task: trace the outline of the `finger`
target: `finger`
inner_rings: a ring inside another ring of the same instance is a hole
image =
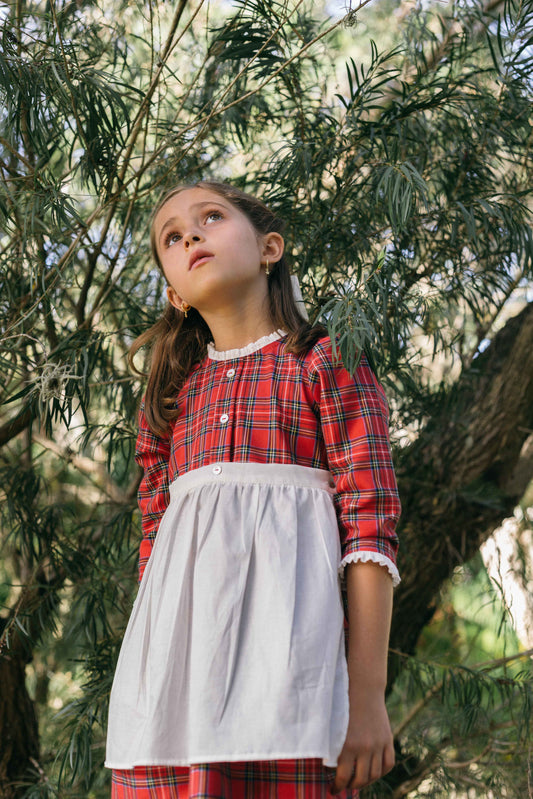
[[[373,782],[379,779],[384,773],[383,769],[383,765],[384,757],[382,752],[377,752],[372,758],[370,765],[369,772],[369,783]]]
[[[369,778],[371,759],[369,754],[364,754],[357,758],[354,764],[355,767],[353,777],[350,781],[349,785],[350,789],[358,789],[363,787],[369,782]]]
[[[361,769],[356,769],[353,777],[348,786],[349,789],[360,789],[379,779],[387,773],[391,769],[394,764],[394,752],[390,753],[385,749],[383,754],[379,753],[366,759],[366,763],[364,758],[360,758],[357,762],[361,764]]]
[[[331,788],[331,793],[334,794],[338,793],[346,788],[352,777],[354,769],[354,758],[347,750],[343,749],[339,757],[334,781]]]
[[[340,792],[346,788],[352,777],[353,769],[349,767],[345,768],[338,766],[333,784],[331,788],[331,793],[336,794]]]
[[[382,775],[384,775],[391,771],[394,766],[395,762],[395,753],[394,746],[391,744],[385,748],[383,756],[383,768]]]

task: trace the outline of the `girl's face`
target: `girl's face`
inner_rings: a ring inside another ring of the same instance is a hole
[[[179,309],[184,301],[201,312],[211,312],[233,303],[241,302],[248,297],[265,298],[267,293],[267,278],[260,265],[268,259],[273,264],[280,258],[283,251],[283,239],[277,232],[259,236],[246,215],[225,198],[214,191],[206,188],[198,187],[184,190],[170,197],[156,215],[153,225],[156,250],[169,285],[167,291],[169,301]]]

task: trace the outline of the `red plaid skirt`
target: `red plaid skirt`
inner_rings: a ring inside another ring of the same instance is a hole
[[[336,769],[324,767],[320,759],[286,760],[221,763],[212,763],[187,767],[136,767],[130,770],[113,770],[112,785],[112,799],[331,799],[330,789]],[[357,799],[358,791],[345,791],[337,795],[338,799]]]

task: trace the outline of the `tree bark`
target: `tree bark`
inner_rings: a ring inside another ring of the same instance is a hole
[[[533,461],[528,443],[533,430],[533,304],[529,304],[496,335],[488,349],[478,357],[450,390],[447,397],[412,447],[402,453],[397,468],[403,511],[399,532],[401,544],[400,565],[402,582],[396,592],[390,647],[408,653],[413,653],[421,632],[434,613],[436,594],[457,565],[469,560],[503,519],[511,514],[533,476]],[[391,684],[396,674],[393,666],[390,677]]]
[[[472,558],[481,545],[513,510],[533,477],[533,302],[514,318],[496,335],[488,349],[463,372],[414,444],[402,453],[396,466],[403,509],[399,532],[401,545],[399,561],[402,582],[396,591],[390,643],[392,649],[412,655],[424,626],[430,621],[437,607],[438,592],[457,566]],[[403,796],[417,787],[425,772],[427,762],[399,749],[396,765],[385,779],[393,796]],[[391,689],[402,664],[398,658],[391,658],[388,680]]]
[[[15,633],[11,638],[11,648],[5,647],[0,654],[0,774],[0,799],[14,799],[23,795],[27,788],[19,785],[30,768],[38,763],[39,755],[39,741],[37,721],[34,704],[27,691],[25,679],[26,664],[31,660],[31,649],[25,645],[20,637]],[[0,620],[0,624],[4,625],[4,620]]]
[[[0,427],[0,446],[2,446],[10,441],[18,435],[30,425],[32,418],[32,414],[30,410],[24,410],[15,415],[12,419]]]
[[[55,613],[57,594],[65,582],[65,574],[61,572],[46,576],[44,568],[35,573],[33,582],[24,588],[19,601],[7,619],[0,617],[0,799],[18,799],[26,793],[29,785],[36,782],[35,772],[39,770],[40,745],[36,707],[26,688],[26,666],[33,658],[33,653],[48,619]]]

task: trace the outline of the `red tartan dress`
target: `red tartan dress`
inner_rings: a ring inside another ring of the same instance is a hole
[[[388,438],[388,411],[384,393],[364,359],[353,376],[333,362],[330,339],[323,338],[302,357],[285,352],[281,330],[239,350],[216,352],[211,345],[204,361],[193,369],[177,398],[181,413],[165,437],[152,434],[141,408],[136,457],[144,472],[139,494],[143,525],[140,561],[141,583],[121,649],[110,701],[106,765],[113,770],[113,799],[249,799],[326,799],[348,724],[347,673],[339,576],[347,562],[371,560],[385,566],[397,583],[395,525],[400,509]]]

